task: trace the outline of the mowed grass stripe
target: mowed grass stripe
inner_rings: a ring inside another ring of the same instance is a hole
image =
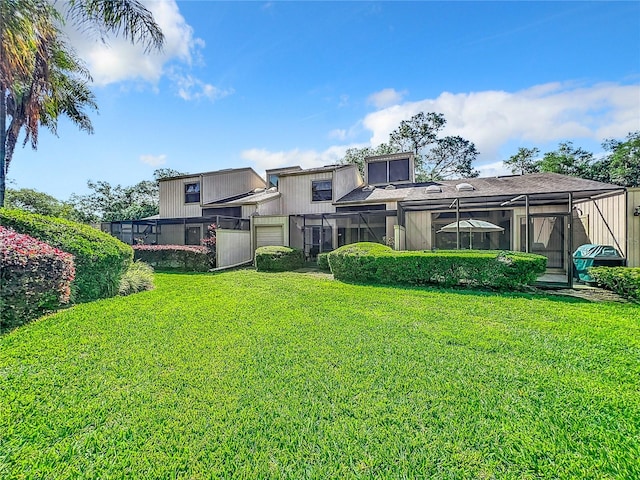
[[[146,477],[159,478],[640,478],[640,309],[633,304],[591,303],[560,297],[349,285],[319,276],[292,273],[265,274],[245,270],[213,275],[156,275],[157,290],[78,306],[0,337],[0,478]]]

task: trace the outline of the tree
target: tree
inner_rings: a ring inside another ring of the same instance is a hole
[[[621,141],[613,139],[608,139],[603,143],[603,147],[610,152],[611,152],[607,159],[608,163],[608,169],[610,176],[610,181],[617,184],[629,187],[640,187],[640,131],[636,131],[628,134],[625,141]]]
[[[70,202],[77,211],[81,213],[85,222],[94,223],[101,221],[118,221],[135,220],[159,214],[159,179],[183,175],[183,173],[171,169],[163,168],[154,171],[154,181],[144,180],[132,186],[124,187],[120,185],[113,186],[105,181],[88,181],[87,186],[94,192],[86,195],[72,195]]]
[[[435,113],[431,112],[426,114],[421,112],[411,117],[410,120],[401,121],[400,126],[390,134],[390,145],[398,151],[411,152],[415,155],[415,164],[417,172],[419,173],[424,171],[424,160],[422,154],[425,148],[434,143],[440,130],[445,126],[446,122],[443,114]]]
[[[6,207],[11,208],[24,210],[33,213],[67,219],[69,220],[80,221],[82,217],[69,203],[63,202],[48,194],[31,189],[20,189],[16,190],[9,188],[6,191]]]
[[[440,139],[436,139],[434,147],[429,150],[423,157],[422,171],[416,177],[416,181],[430,181],[437,180],[449,177],[458,177],[469,178],[478,176],[479,172],[473,169],[472,164],[476,159],[479,153],[473,143],[459,136],[449,136]]]
[[[538,173],[540,169],[539,161],[536,159],[540,152],[540,151],[537,147],[531,148],[520,147],[517,153],[513,155],[503,162],[506,166],[510,167],[513,174],[519,174],[521,175],[533,173]]]
[[[365,158],[373,156],[391,154],[400,151],[388,144],[383,143],[376,147],[350,148],[346,150],[345,155],[340,161],[341,164],[356,164],[361,174],[365,179]]]
[[[20,130],[25,129],[25,143],[30,140],[33,149],[37,148],[38,126],[43,125],[55,132],[58,118],[62,115],[67,116],[83,130],[92,131],[90,120],[82,109],[86,107],[95,108],[94,96],[87,87],[88,73],[74,53],[64,42],[64,36],[58,26],[63,22],[63,15],[56,9],[64,3],[51,3],[40,0],[1,0],[0,5],[0,206],[4,205],[6,174]],[[107,33],[121,35],[135,43],[142,43],[146,50],[162,47],[164,37],[150,12],[137,0],[71,0],[68,4],[68,17],[81,28],[98,30],[103,41]],[[6,122],[8,114],[12,119],[8,132]]]
[[[574,147],[572,142],[569,141],[560,143],[558,149],[555,151],[545,153],[539,164],[540,171],[545,172],[549,172],[586,178],[590,178],[591,165],[594,161],[593,154],[579,147]]]

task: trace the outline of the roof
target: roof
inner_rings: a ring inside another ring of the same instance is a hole
[[[471,198],[504,196],[509,197],[528,194],[562,194],[572,192],[576,198],[585,198],[600,193],[624,190],[620,186],[553,173],[540,173],[534,174],[493,177],[482,177],[398,185],[393,190],[388,190],[383,187],[378,187],[369,191],[367,186],[355,189],[335,202],[336,204],[353,203],[378,203],[387,201],[399,201],[414,202],[434,200],[452,200],[458,198]],[[455,186],[464,183],[472,186],[473,190],[459,190]],[[427,187],[432,185],[439,186],[442,191],[428,192]]]
[[[222,204],[227,205],[242,205],[257,204],[266,202],[280,197],[280,193],[277,191],[272,191],[260,189],[258,192],[254,191],[247,192],[240,195],[237,195],[203,205],[203,207],[212,206],[218,206]]]
[[[303,175],[319,173],[327,172],[331,172],[337,170],[348,168],[357,168],[357,166],[353,164],[332,164],[334,165],[329,165],[301,170],[292,170],[283,172],[279,174],[280,177],[298,175]]]
[[[177,176],[159,179],[159,182],[172,180],[193,178],[203,176],[222,174],[231,173],[235,173],[245,171],[249,171],[258,176],[260,176],[250,167],[243,167],[241,168],[232,168],[213,171],[198,173],[181,175]]]

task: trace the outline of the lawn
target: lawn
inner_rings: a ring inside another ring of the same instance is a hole
[[[218,274],[184,275],[157,274],[155,291],[76,306],[0,337],[0,478],[447,478],[640,478],[640,307],[632,304],[594,303],[563,297],[350,285],[319,276],[295,273],[267,274],[243,270]]]

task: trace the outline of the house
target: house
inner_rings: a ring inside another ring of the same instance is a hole
[[[198,244],[207,232],[207,226],[213,223],[229,234],[229,250],[244,248],[249,252],[232,258],[250,258],[257,247],[268,245],[286,245],[302,249],[307,259],[313,260],[317,254],[359,241],[371,241],[388,244],[397,249],[420,250],[468,248],[517,250],[543,254],[548,258],[548,282],[553,283],[572,283],[572,253],[580,244],[593,243],[613,245],[628,259],[629,265],[640,265],[640,190],[551,173],[415,183],[413,154],[400,153],[366,158],[364,179],[355,165],[331,165],[308,169],[297,166],[267,170],[265,180],[250,168],[231,169],[166,179],[160,182],[160,214],[155,218],[131,223],[131,239],[143,229],[154,244]],[[451,232],[440,231],[444,226],[465,219],[484,220],[502,228],[500,232],[472,233],[457,229]],[[241,233],[242,240],[231,240],[233,231]]]

